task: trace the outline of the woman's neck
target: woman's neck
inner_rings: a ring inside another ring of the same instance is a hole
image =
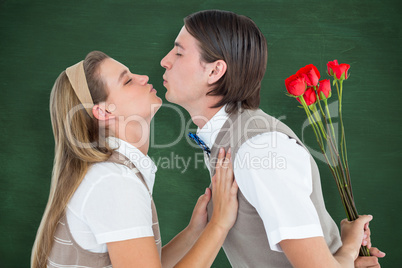
[[[113,132],[114,136],[122,140],[123,140],[132,145],[142,152],[145,155],[149,154],[148,153],[149,147],[150,127],[148,123],[147,126],[146,126],[135,123],[131,123],[131,124],[121,125],[118,127],[118,131],[114,133]]]

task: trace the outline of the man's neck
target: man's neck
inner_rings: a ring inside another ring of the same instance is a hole
[[[200,129],[202,129],[208,122],[222,107],[214,108],[210,108],[208,107],[203,110],[197,110],[189,111],[191,117],[194,124]]]
[[[194,124],[200,129],[202,129],[208,122],[222,107],[212,108],[211,107],[217,104],[222,98],[222,96],[212,96],[206,95],[205,98],[197,100],[196,103],[185,103],[188,105],[181,105],[182,107],[186,109],[189,113]]]

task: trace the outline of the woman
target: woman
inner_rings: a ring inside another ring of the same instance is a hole
[[[217,165],[217,174],[212,181],[214,190],[212,194],[209,189],[199,198],[188,226],[161,250],[161,245],[158,222],[151,194],[154,181],[156,167],[147,154],[149,146],[150,121],[162,103],[155,90],[148,82],[148,77],[131,73],[128,68],[101,52],[94,51],[88,54],[85,60],[64,70],[57,79],[52,90],[50,102],[51,117],[55,141],[55,156],[49,200],[34,244],[31,261],[31,267],[59,267],[63,265],[97,267],[173,267],[203,267],[211,265],[236,218],[237,210],[237,187],[230,162],[230,152],[221,151]],[[207,225],[206,206],[212,195],[215,208],[211,219]]]

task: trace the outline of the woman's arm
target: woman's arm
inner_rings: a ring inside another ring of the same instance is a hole
[[[162,248],[162,267],[172,267],[181,260],[184,256],[191,248],[199,237],[201,233],[204,229],[207,223],[207,205],[210,200],[211,196],[211,191],[208,187],[204,194],[200,196],[195,206],[189,225],[181,232],[177,235],[167,244]]]
[[[225,158],[225,153],[222,148],[219,153],[215,176],[212,179],[214,210],[210,221],[202,232],[194,246],[189,246],[197,235],[197,231],[186,229],[175,238],[176,241],[171,244],[170,248],[164,248],[163,254],[167,253],[168,256],[162,257],[167,267],[171,266],[180,258],[180,254],[185,256],[174,267],[210,267],[219,251],[225,239],[228,232],[233,225],[236,219],[238,206],[237,195],[238,186],[234,180],[230,149]],[[153,236],[122,241],[107,243],[109,253],[113,267],[161,267],[161,264]],[[197,217],[204,214],[200,211],[206,208],[206,199],[208,199],[208,189],[205,198],[198,202],[200,210],[196,214]],[[185,254],[188,248],[192,248]],[[198,218],[197,222],[200,222]]]
[[[161,267],[159,256],[155,242],[154,237],[142,237],[144,238],[139,238],[107,243],[108,250],[109,254],[112,264],[113,268],[140,267],[144,267],[157,268]]]
[[[280,246],[293,266],[299,268],[306,267],[310,268],[319,267],[343,267],[354,267],[354,260],[358,257],[360,245],[368,243],[367,242],[364,237],[364,228],[365,224],[372,220],[372,216],[363,215],[353,222],[349,222],[344,219],[341,223],[341,236],[343,244],[341,248],[333,255],[331,254],[323,237],[317,237],[302,239],[294,239],[284,240],[280,242]]]
[[[210,267],[219,251],[229,231],[235,222],[237,217],[238,204],[237,195],[238,188],[237,184],[234,180],[230,148],[225,159],[224,156],[224,150],[221,148],[219,153],[218,160],[216,167],[216,173],[212,180],[212,197],[214,206],[212,216],[210,221],[193,247],[175,267],[190,267],[194,268],[199,267]]]

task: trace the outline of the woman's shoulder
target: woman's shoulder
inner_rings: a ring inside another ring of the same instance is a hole
[[[70,201],[71,208],[83,207],[83,205],[91,200],[105,199],[105,196],[112,199],[121,198],[132,198],[149,199],[149,193],[141,181],[136,175],[136,174],[127,167],[119,164],[108,162],[103,162],[101,163],[97,163],[91,166]]]
[[[92,165],[88,170],[81,183],[76,191],[75,195],[87,196],[89,194],[94,190],[99,191],[106,191],[111,188],[115,189],[122,188],[139,188],[139,190],[146,190],[142,183],[135,173],[126,166],[110,162],[100,162]]]
[[[142,188],[143,184],[134,171],[124,165],[119,164],[110,162],[101,162],[93,165],[88,169],[87,173],[84,178],[79,187],[79,188],[83,188],[85,192],[95,188],[120,187],[138,187],[138,185],[142,185],[140,188]]]
[[[93,164],[88,170],[84,178],[84,181],[91,184],[94,183],[98,183],[102,180],[113,177],[120,177],[128,179],[138,180],[138,179],[134,172],[124,165],[111,162],[102,162]]]

